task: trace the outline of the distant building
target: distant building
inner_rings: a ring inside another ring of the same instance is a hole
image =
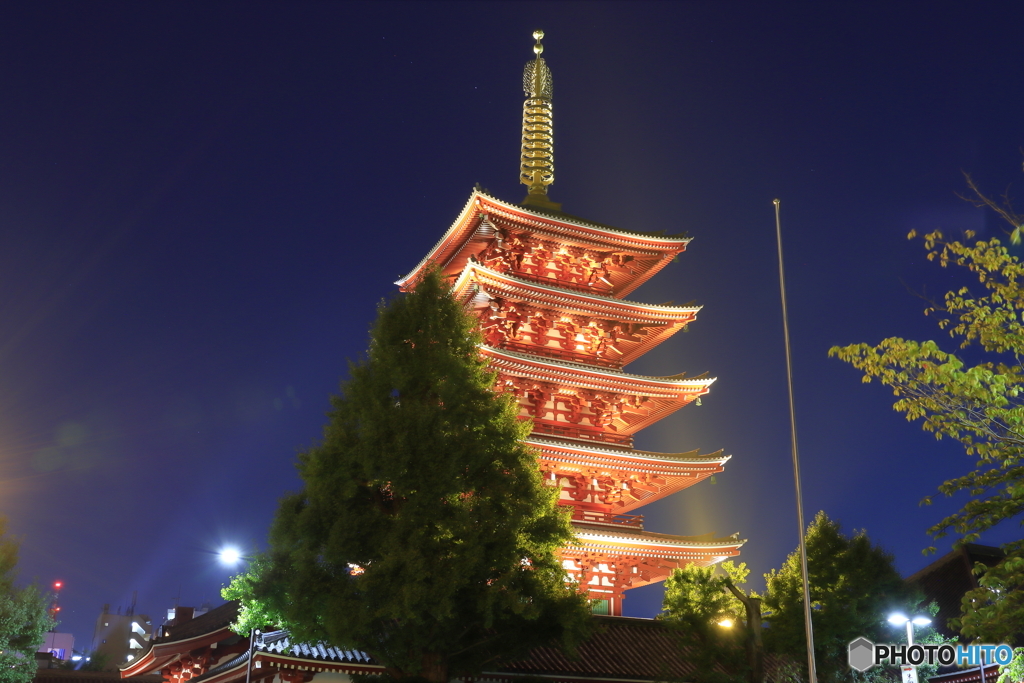
[[[935,601],[939,609],[933,620],[933,627],[946,637],[959,637],[959,633],[948,626],[949,619],[961,616],[961,600],[967,592],[979,587],[977,577],[973,572],[974,565],[979,562],[989,566],[997,565],[1005,556],[1001,548],[969,543],[954,550],[907,578],[907,582],[918,586],[923,591],[928,602]]]
[[[38,652],[43,653],[50,653],[57,659],[65,661],[69,660],[73,654],[74,638],[73,634],[51,631],[47,633],[41,646],[39,647]]]
[[[153,630],[154,637],[162,637],[166,629],[175,624],[183,623],[192,619],[203,615],[210,611],[212,605],[208,602],[204,602],[199,607],[177,606],[168,608],[166,620],[158,627]]]
[[[94,631],[92,650],[95,654],[106,656],[107,668],[114,669],[133,659],[148,648],[152,635],[152,620],[145,614],[134,615],[134,608],[130,608],[126,614],[121,614],[119,609],[117,614],[111,613],[107,603],[97,619]]]

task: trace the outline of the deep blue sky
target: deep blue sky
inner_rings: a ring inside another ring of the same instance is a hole
[[[891,410],[891,394],[825,354],[832,344],[938,335],[907,288],[940,293],[957,280],[923,260],[920,244],[905,240],[909,228],[997,231],[998,221],[958,199],[964,169],[995,195],[1022,178],[1024,4],[970,2],[742,3],[32,3],[0,6],[0,512],[23,539],[22,576],[64,582],[64,626],[86,647],[102,603],[125,606],[137,589],[140,610],[158,618],[180,592],[182,605],[216,600],[228,573],[212,555],[221,544],[261,545],[279,496],[299,485],[292,466],[296,451],[318,439],[330,395],[362,349],[378,301],[396,292],[392,281],[416,263],[457,216],[475,181],[513,202],[525,194],[517,184],[522,66],[531,55],[531,30],[541,27],[555,81],[556,181],[550,194],[566,211],[625,229],[690,232],[691,251],[633,295],[637,301],[704,304],[696,324],[628,368],[644,374],[709,373],[719,378],[701,407],[690,407],[640,434],[639,447],[667,451],[724,449],[735,457],[717,479],[643,509],[649,530],[670,533],[739,532],[749,540],[741,555],[757,576],[780,563],[797,544],[771,199],[781,197],[807,516],[822,508],[850,530],[864,528],[910,573],[925,565],[926,529],[957,501],[920,509],[918,501],[971,463],[955,446],[937,442]],[[631,592],[626,613],[652,617],[661,602],[658,588]],[[1016,526],[987,540],[999,543],[1020,534]]]

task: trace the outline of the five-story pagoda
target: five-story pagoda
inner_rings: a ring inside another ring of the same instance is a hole
[[[520,405],[520,414],[534,421],[528,443],[538,450],[538,464],[548,484],[559,488],[561,503],[571,507],[577,542],[562,549],[563,564],[569,576],[585,588],[595,603],[595,612],[619,615],[625,590],[664,580],[672,569],[694,563],[704,566],[739,554],[739,538],[685,537],[646,532],[637,509],[722,471],[729,455],[696,453],[664,454],[633,450],[633,434],[706,394],[714,378],[677,376],[653,377],[625,373],[623,367],[695,320],[699,307],[641,304],[624,299],[687,248],[689,237],[624,231],[568,215],[546,195],[553,178],[552,75],[541,54],[543,33],[536,31],[535,58],[525,65],[521,181],[530,189],[522,204],[505,203],[476,188],[456,221],[424,259],[398,283],[404,291],[413,287],[428,264],[435,264],[453,281],[455,294],[478,316],[485,343],[480,349],[498,375],[496,390],[513,393]]]

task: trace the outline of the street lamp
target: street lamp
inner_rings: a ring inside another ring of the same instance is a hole
[[[916,616],[912,618],[908,617],[901,613],[894,613],[888,617],[888,622],[898,627],[906,624],[908,642],[908,646],[913,644],[913,625],[922,626],[926,626],[931,623],[931,619],[924,616]]]
[[[908,643],[908,647],[913,646],[913,625],[926,626],[931,623],[931,619],[927,617],[923,616],[908,617],[901,613],[894,613],[888,617],[888,621],[892,624],[896,626],[906,625]],[[904,659],[904,666],[900,667],[903,674],[903,680],[917,683],[917,677],[916,666],[906,664]],[[910,676],[906,676],[909,672]]]
[[[218,553],[219,560],[223,565],[234,566],[243,560],[250,561],[252,557],[242,555],[240,551],[236,548],[231,546],[224,546]],[[250,683],[255,645],[255,638],[261,634],[260,630],[251,627],[250,634],[246,671],[245,683]]]
[[[221,562],[226,565],[235,565],[242,559],[242,555],[236,548],[230,547],[225,547],[219,551],[219,557]]]

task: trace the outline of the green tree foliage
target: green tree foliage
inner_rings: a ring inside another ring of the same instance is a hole
[[[33,585],[16,588],[16,568],[20,543],[7,534],[7,519],[0,515],[0,683],[26,683],[32,680],[36,672],[35,652],[44,641],[45,633],[56,625],[48,610],[45,596]]]
[[[946,293],[941,302],[933,302],[924,310],[952,340],[953,351],[944,350],[937,342],[887,338],[875,346],[860,344],[832,348],[829,353],[862,370],[864,383],[876,380],[890,387],[897,398],[893,408],[937,437],[958,440],[975,464],[967,474],[942,483],[937,489],[944,495],[966,494],[969,498],[961,509],[938,522],[928,530],[936,539],[953,533],[961,537],[957,543],[975,541],[981,533],[1009,519],[1024,522],[1024,369],[1021,358],[1024,347],[1024,266],[998,239],[976,240],[970,231],[961,240],[949,240],[938,230],[923,236],[927,257],[944,268],[958,268],[965,274],[964,284]],[[1022,635],[1024,621],[1024,542],[1003,546],[1009,557],[996,568],[979,567],[981,588],[965,596],[963,619],[957,624],[967,638],[998,639]],[[1024,218],[1015,213],[1007,200],[1000,204],[982,194],[968,176],[972,203],[992,208],[1009,223],[1011,243],[1019,241]]]
[[[694,683],[726,683],[746,681],[749,674],[744,646],[747,636],[745,607],[729,589],[729,583],[738,588],[744,584],[749,573],[745,563],[735,564],[730,560],[715,566],[701,567],[694,565],[674,570],[666,582],[662,619],[676,627],[682,646],[686,647],[690,661],[695,665]]]
[[[886,620],[894,610],[914,611],[919,598],[904,582],[896,569],[892,555],[872,543],[863,530],[850,537],[843,534],[839,523],[832,520],[823,512],[819,512],[809,526],[805,535],[818,680],[823,682],[865,680],[847,665],[847,647],[850,642],[862,636],[874,642],[895,642],[900,635]],[[767,651],[786,655],[806,669],[807,654],[800,554],[798,548],[788,556],[782,567],[765,575],[766,589],[763,599],[764,617],[768,625],[763,635]],[[883,675],[883,669],[874,668],[868,674]]]
[[[473,674],[499,659],[516,656],[543,642],[573,643],[589,622],[586,598],[566,586],[557,548],[572,537],[567,517],[557,508],[554,490],[544,486],[533,452],[520,442],[530,428],[517,418],[517,407],[510,396],[493,393],[494,377],[478,354],[479,337],[473,320],[453,298],[438,272],[433,271],[410,293],[380,308],[365,361],[353,365],[333,408],[321,442],[299,456],[298,467],[305,489],[282,500],[271,531],[269,552],[227,588],[224,596],[242,601],[241,631],[274,623],[290,628],[295,637],[362,649],[384,664],[392,678],[422,677],[434,682]]]
[[[1003,643],[1012,644],[1020,642],[1024,636],[1024,563],[1023,542],[1018,541],[1004,546],[1008,553],[1002,561],[991,567],[978,562],[974,570],[978,577],[979,587],[969,591],[962,597],[960,618],[951,620],[951,626],[969,639],[987,643]],[[1024,652],[1018,647],[1015,656],[1024,670]]]
[[[937,605],[922,606],[920,593],[905,584],[895,567],[893,556],[872,543],[862,530],[849,537],[842,533],[841,526],[819,511],[805,534],[811,591],[817,676],[823,683],[883,681],[888,683],[900,674],[895,667],[876,667],[860,674],[847,666],[847,644],[862,636],[874,642],[905,642],[905,630],[894,627],[886,620],[895,610],[910,614],[937,613]],[[745,564],[722,563],[716,567],[701,568],[692,566],[674,572],[667,582],[663,618],[677,625],[701,670],[695,681],[713,683],[748,681],[751,671],[751,660],[744,657],[744,646],[752,635],[746,632],[745,607],[730,587],[752,599],[757,594],[741,591],[748,574]],[[798,548],[789,555],[781,568],[765,574],[766,593],[760,596],[765,627],[761,633],[765,652],[775,657],[770,679],[806,680],[807,657],[800,553]],[[916,628],[915,643],[941,643],[945,640],[933,628]],[[919,667],[920,676],[933,675],[938,667]],[[725,619],[733,623],[731,629],[720,626]]]

